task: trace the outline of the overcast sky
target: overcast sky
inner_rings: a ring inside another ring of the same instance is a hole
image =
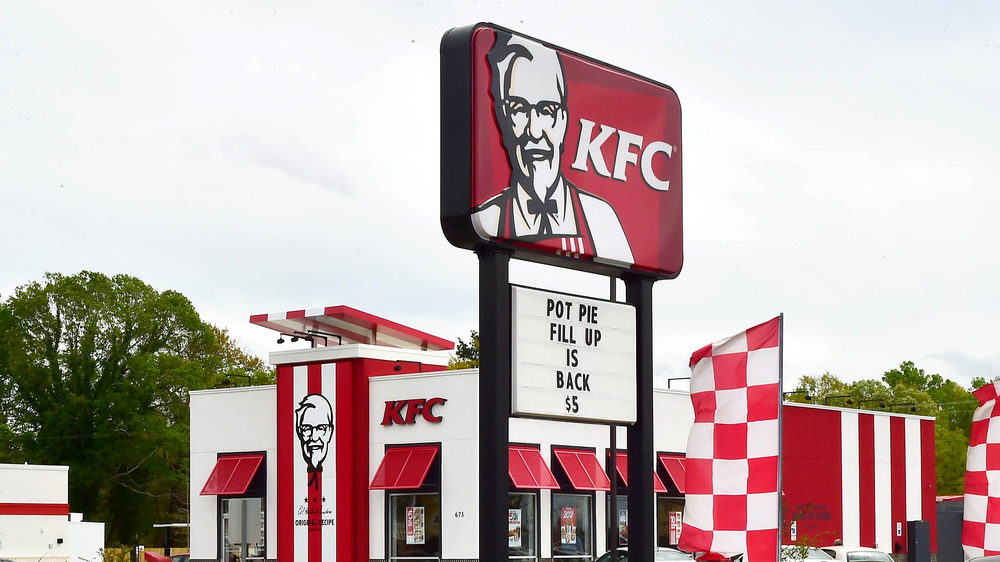
[[[476,255],[448,245],[439,226],[439,42],[445,30],[490,21],[668,84],[679,94],[683,115],[685,265],[679,278],[654,285],[655,372],[659,382],[687,375],[692,351],[784,312],[786,391],[803,375],[829,372],[847,381],[876,377],[908,360],[966,386],[975,376],[1000,377],[1000,247],[1000,2],[837,2],[440,2],[3,2],[0,12],[0,299],[47,272],[73,274],[83,270],[134,275],[159,290],[174,289],[189,297],[205,320],[230,329],[250,350],[263,356],[277,348],[274,332],[248,324],[249,315],[345,304],[454,341],[478,327]],[[515,262],[512,282],[606,298],[608,279]]]

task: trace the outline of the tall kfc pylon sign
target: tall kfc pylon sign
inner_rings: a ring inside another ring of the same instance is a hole
[[[512,252],[516,257],[611,275],[635,273],[661,279],[677,277],[683,261],[680,103],[671,87],[488,24],[449,31],[442,42],[442,227],[451,244],[473,250],[487,246]]]
[[[508,559],[508,416],[515,415],[585,421],[628,420],[629,559],[650,559],[655,547],[652,424],[652,285],[657,280],[677,277],[683,262],[682,227],[681,120],[679,99],[670,87],[601,62],[494,25],[482,23],[447,31],[441,45],[441,221],[444,234],[453,245],[477,252],[480,266],[480,499],[480,561]],[[515,288],[508,283],[510,257],[622,278],[626,288],[626,303],[582,302],[582,297]],[[635,379],[634,408],[618,406],[607,408],[622,413],[603,418],[584,412],[593,386],[617,378]],[[512,374],[531,378],[527,365],[547,364],[541,372],[554,373],[555,389],[535,389],[534,378],[512,407]],[[627,335],[614,345],[595,336],[613,331]],[[574,341],[572,322],[582,322],[583,346]],[[562,317],[557,306],[540,308],[529,303],[564,303]],[[585,357],[594,372],[580,370]],[[619,323],[634,316],[634,328]]]

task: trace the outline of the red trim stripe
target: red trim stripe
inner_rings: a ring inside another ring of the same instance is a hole
[[[870,414],[858,414],[859,448],[859,491],[860,525],[860,546],[874,547],[876,542],[875,497],[875,451],[874,416]]]
[[[926,419],[920,421],[921,445],[921,461],[922,519],[930,522],[930,552],[937,552],[937,533],[936,517],[937,511],[936,498],[936,473],[935,432],[934,425],[936,420]]]
[[[335,508],[336,554],[337,560],[355,560],[368,559],[367,554],[363,557],[354,555],[355,541],[361,542],[362,536],[356,536],[353,513],[358,499],[355,490],[355,476],[359,459],[366,458],[364,446],[359,446],[355,449],[354,429],[352,424],[353,410],[361,405],[353,397],[352,364],[348,362],[338,362],[331,367],[336,369],[335,378],[336,396],[334,444],[337,459],[336,470],[336,504]],[[343,397],[352,397],[347,401]],[[367,544],[366,536],[363,544]]]
[[[294,392],[293,367],[289,365],[279,365],[276,372],[277,388],[277,421],[276,425],[277,437],[277,474],[287,476],[277,478],[277,507],[278,521],[276,558],[283,560],[294,560],[294,485],[293,481],[295,452],[294,447]]]
[[[69,512],[69,504],[33,503],[0,503],[0,515],[28,515],[59,516],[68,516]]]

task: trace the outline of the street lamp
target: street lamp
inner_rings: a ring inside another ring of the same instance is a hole
[[[915,413],[917,409],[915,402],[904,402],[902,403],[891,403],[889,406],[889,411],[892,412],[893,407],[898,406],[910,406],[910,411]]]
[[[795,394],[804,394],[804,399],[807,401],[811,401],[812,397],[807,390],[800,390],[796,391],[782,392],[783,400],[787,401],[787,396]]]
[[[868,402],[873,403],[877,402],[879,404],[879,408],[886,409],[886,404],[884,400],[885,399],[877,398],[875,399],[871,399],[863,400],[859,401],[858,405],[858,409],[861,409],[864,403]]]
[[[828,405],[829,401],[833,399],[847,398],[846,402],[844,402],[848,405],[852,405],[853,401],[851,395],[847,394],[842,395],[836,395],[824,397],[824,405]]]
[[[243,386],[251,386],[251,376],[249,375],[228,374],[224,378],[220,384],[215,387],[218,388],[228,388],[236,386],[240,386],[234,381],[230,380],[230,377],[237,377],[246,379],[246,384]]]

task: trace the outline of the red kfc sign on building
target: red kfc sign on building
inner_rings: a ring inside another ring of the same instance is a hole
[[[641,272],[660,279],[677,277],[683,262],[682,228],[681,117],[678,95],[668,86],[490,24],[481,24],[449,31],[442,40],[442,157],[441,221],[446,237],[456,246],[469,249],[491,246],[508,249],[520,258],[601,273]]]

